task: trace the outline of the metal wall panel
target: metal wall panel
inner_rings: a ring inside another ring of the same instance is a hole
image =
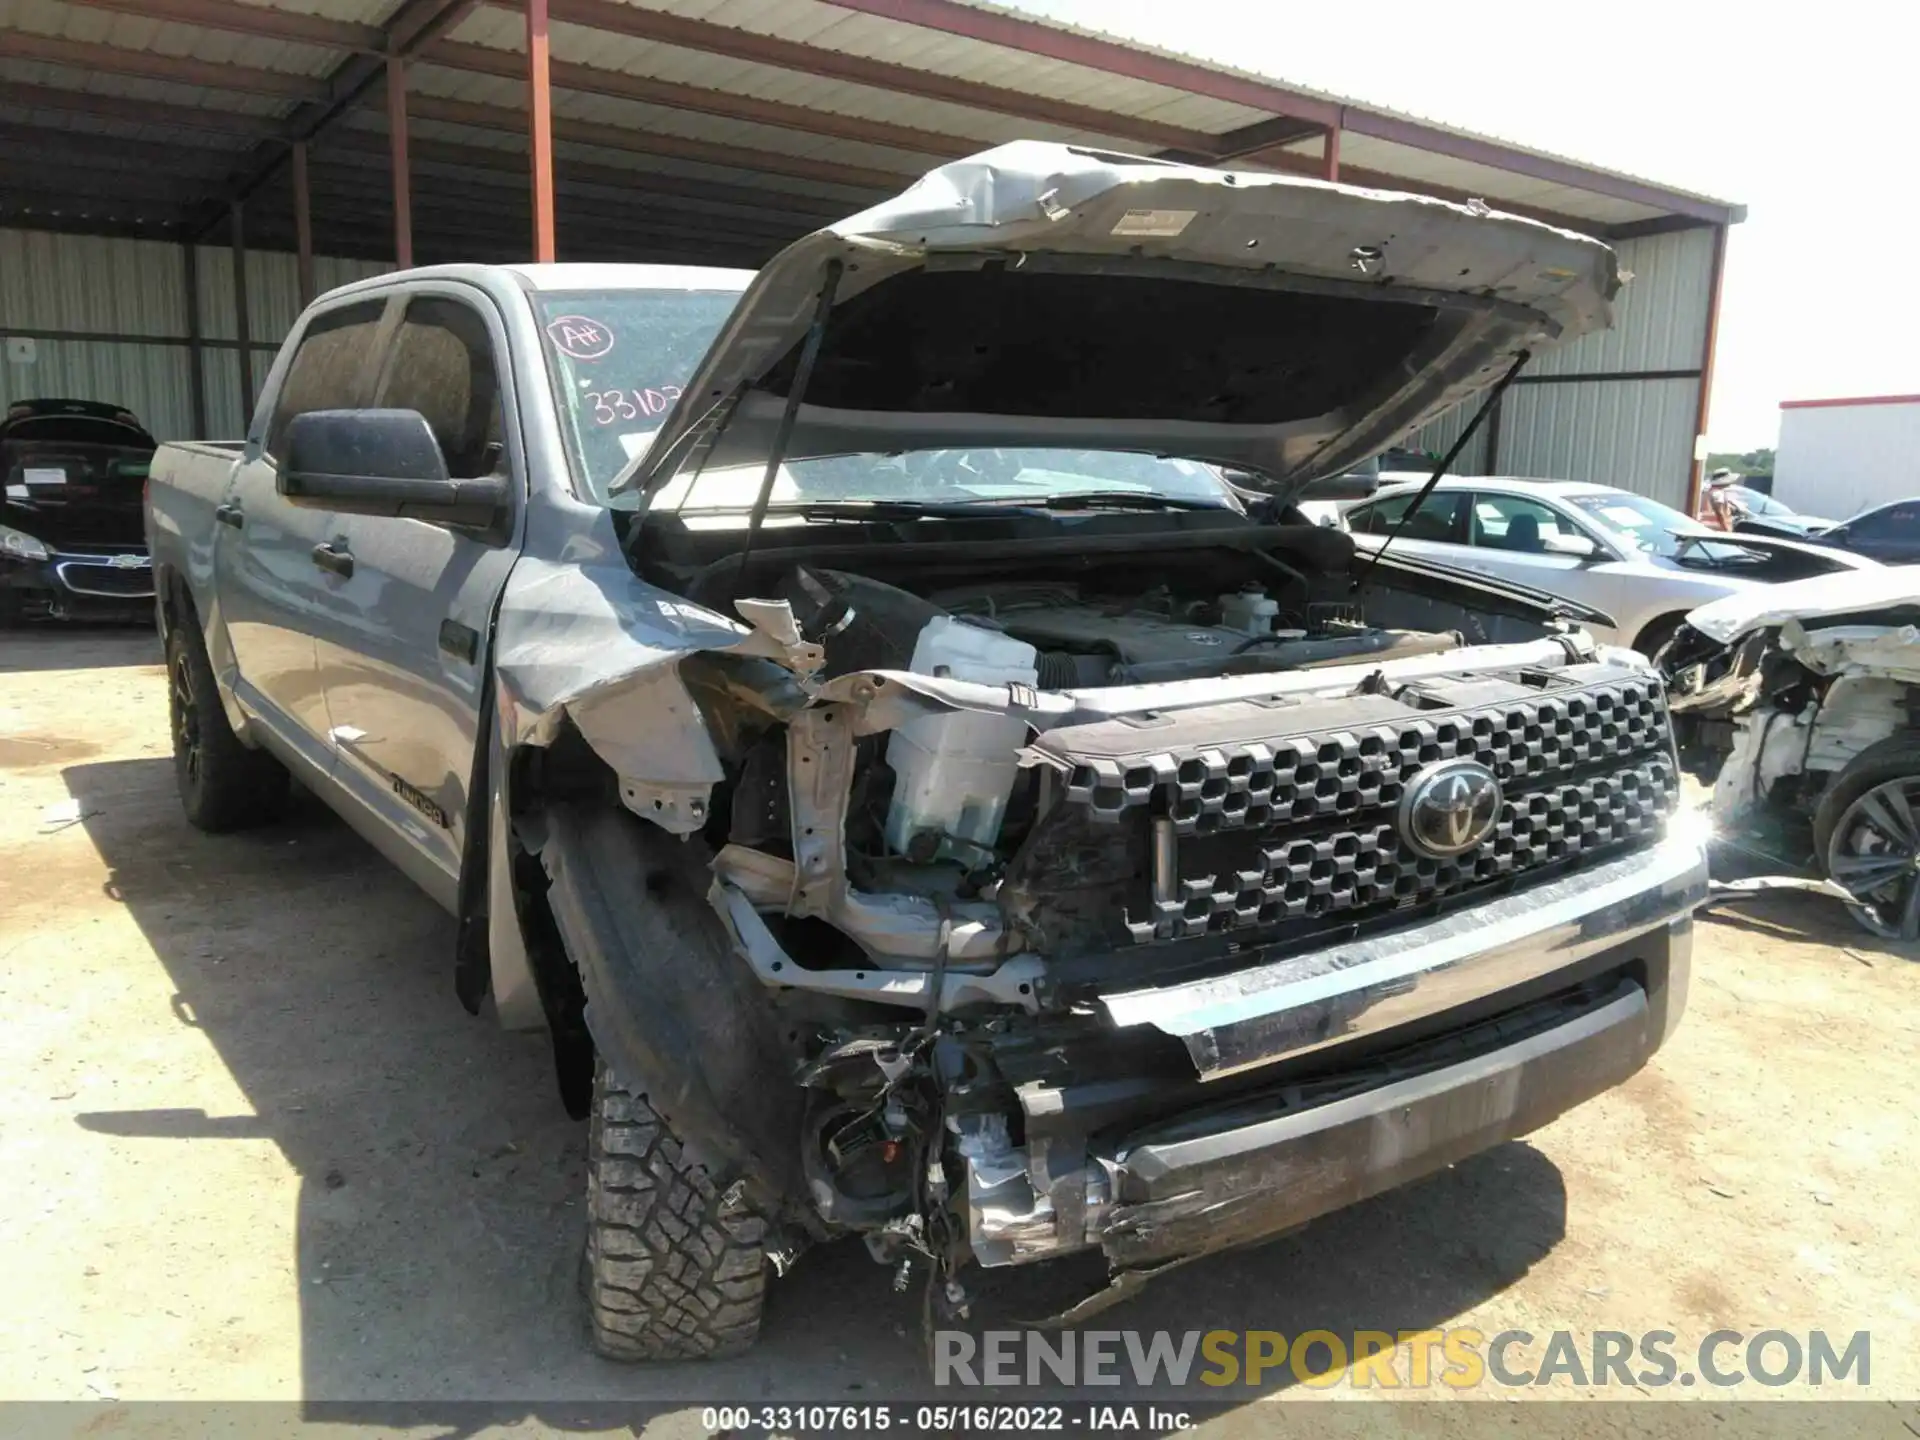
[[[0,328],[82,331],[96,333],[185,336],[184,256],[179,245],[166,242],[84,236],[0,228]]]
[[[1678,508],[1685,505],[1699,382],[1690,379],[1598,381],[1512,387],[1504,397],[1498,465],[1500,473],[1605,483],[1640,493]]]
[[[248,249],[247,256],[249,339],[277,347],[299,315],[296,256],[283,252]],[[207,339],[235,339],[232,248],[228,245],[200,246],[199,287],[202,333]],[[393,269],[391,263],[315,256],[315,282],[318,293]]]
[[[1481,402],[1477,399],[1445,414],[1407,437],[1403,446],[1439,456],[1444,454],[1456,441]],[[1464,475],[1485,475],[1487,425],[1484,421],[1482,425],[1448,473]]]
[[[244,437],[260,390],[270,369],[273,352],[256,350],[252,375],[253,387],[252,398],[243,405],[240,390],[237,351],[231,348],[205,350],[206,400],[208,416],[208,438],[235,440]]]
[[[1622,269],[1633,274],[1616,299],[1614,327],[1545,353],[1528,366],[1527,375],[1595,374],[1647,370],[1699,370],[1704,350],[1711,286],[1714,231],[1708,227],[1619,242],[1615,246]]]
[[[1529,384],[1533,376],[1617,375],[1623,372],[1699,371],[1704,350],[1711,290],[1714,231],[1702,228],[1617,243],[1621,266],[1633,275],[1616,301],[1614,328],[1548,352],[1532,363],[1504,398],[1496,465],[1501,474],[1610,483],[1683,508],[1691,470],[1699,383],[1697,378],[1560,380]],[[1478,402],[1471,402],[1410,436],[1408,444],[1438,452],[1451,442]],[[1462,474],[1485,474],[1485,442],[1479,436],[1456,468]]]
[[[193,434],[189,351],[181,345],[151,345],[40,339],[33,341],[34,364],[0,363],[0,411],[13,401],[36,398],[74,398],[107,401],[129,408],[160,440],[187,438]]]
[[[34,364],[0,363],[0,400],[58,396],[126,405],[162,440],[194,438],[188,336],[184,253],[177,243],[0,229],[0,329],[143,336],[172,340],[173,344],[37,339]],[[243,433],[251,408],[239,394],[231,247],[207,244],[197,248],[202,338],[213,343],[203,350],[208,437],[234,438]],[[264,380],[278,347],[299,313],[296,260],[290,253],[248,251],[248,300],[255,394]],[[321,292],[393,268],[387,263],[316,256],[315,281]]]

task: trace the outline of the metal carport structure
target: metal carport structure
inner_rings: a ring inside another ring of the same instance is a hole
[[[191,417],[157,429],[205,431],[243,409],[262,368],[257,361],[318,286],[390,264],[553,257],[757,264],[793,237],[898,189],[935,163],[1017,138],[1041,138],[1133,153],[1288,172],[1486,203],[1615,241],[1640,279],[1626,291],[1620,329],[1534,366],[1470,459],[1484,468],[1613,471],[1635,487],[1683,501],[1705,415],[1726,228],[1743,218],[1738,206],[1253,74],[959,0],[83,0],[0,0],[0,267],[0,333],[57,348],[83,376],[125,349],[175,348],[190,392],[165,403]],[[64,246],[46,233],[156,242],[131,250]],[[100,269],[126,271],[117,291]]]

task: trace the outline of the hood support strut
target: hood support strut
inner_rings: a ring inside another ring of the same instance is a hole
[[[844,267],[842,259],[834,258],[827,262],[814,314],[803,343],[796,370],[768,456],[765,473],[751,511],[736,574],[736,585],[744,579],[749,559],[768,508],[773,487],[787,448],[817,360]]]
[[[1368,584],[1380,560],[1408,522],[1426,501],[1439,481],[1450,469],[1478,429],[1491,409],[1531,357],[1531,352],[1523,349],[1501,379],[1495,383],[1474,415],[1434,470],[1385,540],[1374,552],[1366,569],[1355,584],[1356,592]]]

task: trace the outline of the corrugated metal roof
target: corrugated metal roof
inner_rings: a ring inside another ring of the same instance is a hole
[[[815,0],[650,0],[644,7],[962,79],[1018,90],[1202,131],[1221,132],[1266,118],[1267,112],[1089,68],[854,12]],[[1021,14],[1023,22],[1054,29],[1064,28]]]
[[[323,76],[338,62],[338,52],[324,47],[264,38],[252,38],[214,29],[65,4],[57,0],[0,0],[0,28],[100,45],[123,50],[255,68],[311,77]]]
[[[1000,17],[1045,30],[1086,37],[1144,56],[1151,56],[1198,66],[1213,73],[1263,85],[1278,85],[1303,98],[1336,105],[1355,112],[1416,124],[1455,138],[1496,144],[1518,155],[1578,167],[1597,175],[1652,186],[1715,205],[1730,206],[1730,202],[1625,172],[1610,170],[1514,141],[1475,132],[1434,119],[1357,98],[1314,89],[1196,55],[1151,45],[1117,33],[1042,17],[980,0],[953,0],[959,8]],[[642,0],[646,8],[669,9],[686,14],[751,13],[796,17],[800,12],[836,8],[819,0]],[[1004,57],[1013,51],[975,41],[976,49]],[[751,21],[735,19],[727,22],[751,26]]]
[[[1342,139],[1342,164],[1608,225],[1661,215],[1655,206],[1583,188],[1576,177],[1541,178],[1365,133],[1382,118],[1425,125],[1434,133],[1481,141],[1452,127],[1272,79],[1091,30],[973,3],[959,7],[1016,27],[995,37],[1087,36],[1116,53],[1179,62],[1182,69],[1142,79],[1068,57],[1062,41],[1051,56],[926,24],[909,23],[848,0],[612,0],[598,15],[633,15],[638,25],[649,12],[893,66],[1193,132],[1219,134],[1268,119],[1287,103],[1348,107],[1350,124]],[[1029,135],[1128,149],[1125,124],[1109,132],[1042,124],[981,105],[895,93],[884,86],[716,53],[725,43],[695,50],[567,21],[552,27],[555,60],[941,135],[982,147]],[[153,55],[310,82],[330,74],[343,60],[342,51],[323,45],[179,22],[64,0],[0,0],[0,30],[107,48],[127,56]],[[904,176],[940,157],[926,152],[562,88],[555,104],[560,115],[660,135]],[[159,103],[235,109],[246,114],[282,114],[298,99],[158,82],[69,64],[14,59],[0,62],[0,75],[37,85],[78,86],[99,94],[152,95]],[[525,94],[516,81],[434,65],[430,48],[412,79],[420,93],[517,109]],[[455,44],[518,52],[525,38],[519,8],[495,1],[473,9],[451,34]],[[254,8],[370,26],[385,24],[399,8],[394,0],[247,0]],[[1168,73],[1206,90],[1205,75],[1228,78],[1276,97],[1268,109],[1162,83]],[[1506,144],[1508,152],[1575,165],[1538,151]]]

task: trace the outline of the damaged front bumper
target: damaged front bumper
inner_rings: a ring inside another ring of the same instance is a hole
[[[1097,1246],[1123,1272],[1257,1241],[1531,1131],[1634,1074],[1674,1030],[1686,1002],[1693,910],[1707,894],[1706,855],[1692,838],[1671,838],[1648,850],[1457,913],[1407,936],[1376,938],[1259,965],[1219,980],[1104,997],[1105,1010],[1120,1027],[1149,1025],[1181,1039],[1204,1078],[1261,1068],[1273,1081],[1214,1100],[1204,1080],[1188,1104],[1173,1113],[1141,1094],[1132,1116],[1110,1082],[1017,1085],[1024,1145],[1012,1145],[1001,1116],[956,1117],[957,1148],[966,1161],[969,1243],[983,1265],[1018,1263]]]

